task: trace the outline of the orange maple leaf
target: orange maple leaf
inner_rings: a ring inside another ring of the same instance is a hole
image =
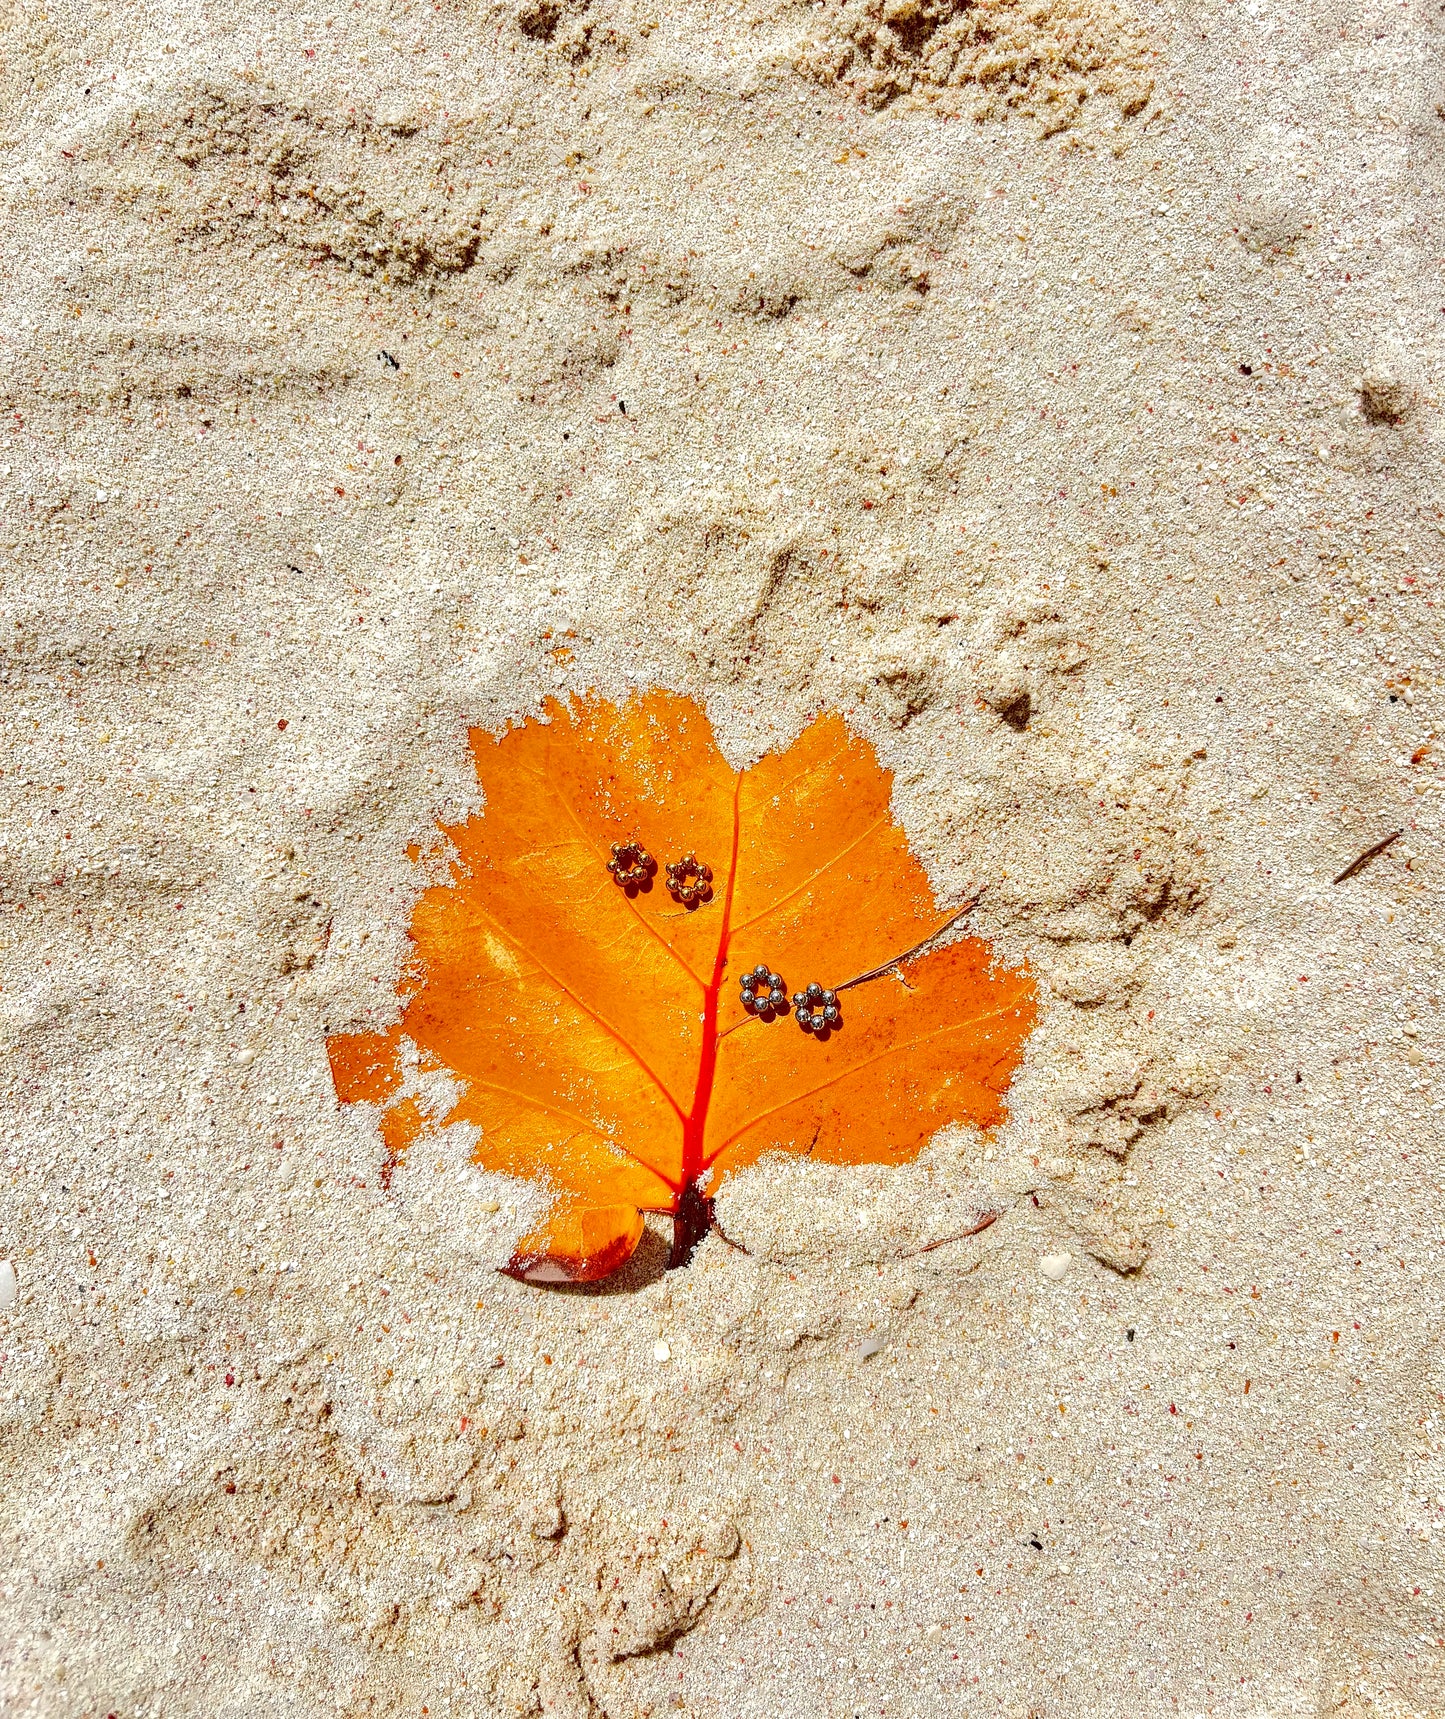
[[[549,708],[546,720],[471,740],[485,811],[443,832],[454,847],[449,880],[425,890],[414,909],[400,1020],[390,1031],[338,1034],[327,1041],[338,1099],[378,1104],[382,1137],[395,1162],[421,1134],[459,1122],[476,1125],[478,1166],[543,1182],[554,1197],[542,1226],[521,1241],[507,1270],[535,1281],[588,1281],[615,1271],[638,1246],[644,1209],[674,1216],[673,1265],[684,1263],[707,1226],[718,1180],[775,1148],[843,1164],[907,1162],[946,1123],[994,1124],[1036,1014],[1028,972],[997,966],[986,943],[969,936],[920,953],[960,915],[939,907],[890,810],[891,776],[838,716],[819,719],[790,747],[737,772],[720,755],[704,710],[686,698],[654,691],[620,708],[595,699]],[[450,1071],[457,1095],[445,1115],[431,1115],[411,1069]],[[759,965],[785,982],[787,1005],[759,1010],[769,980],[751,977]],[[690,858],[711,872],[663,873]]]

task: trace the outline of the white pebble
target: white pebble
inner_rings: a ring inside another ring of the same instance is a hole
[[[884,1344],[878,1336],[871,1334],[862,1339],[858,1346],[857,1352],[859,1360],[866,1360],[879,1353],[883,1350]]]
[[[1065,1251],[1041,1256],[1039,1263],[1040,1270],[1049,1280],[1057,1282],[1063,1279],[1071,1265],[1072,1255]]]
[[[14,1306],[18,1297],[18,1288],[16,1271],[13,1262],[7,1259],[0,1262],[0,1312],[9,1312]]]
[[[665,1340],[660,1339],[654,1343],[652,1352],[654,1360],[659,1363],[667,1363],[671,1357],[671,1351],[669,1343]]]
[[[254,1049],[246,1048],[236,1052],[235,1063],[242,1068],[249,1067],[254,1063],[256,1055]]]

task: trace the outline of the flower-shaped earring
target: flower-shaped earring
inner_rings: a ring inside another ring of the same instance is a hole
[[[812,983],[802,992],[794,994],[792,1001],[797,1021],[805,1032],[824,1034],[842,1020],[836,992],[825,988],[816,983]]]
[[[696,854],[690,853],[667,865],[667,886],[674,898],[689,908],[712,899],[712,867],[698,861]]]
[[[657,871],[657,863],[638,840],[611,844],[611,857],[606,866],[618,885],[631,892],[646,884]]]
[[[753,1014],[771,1019],[774,1015],[787,1012],[788,999],[782,976],[769,970],[765,963],[760,963],[754,970],[743,975],[741,981],[741,999],[744,1009]]]

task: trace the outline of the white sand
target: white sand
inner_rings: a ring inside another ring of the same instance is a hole
[[[0,38],[4,208],[0,1039],[5,1055],[1,1240],[19,1295],[0,1315],[0,1705],[7,1715],[924,1715],[1417,1715],[1445,1712],[1439,964],[1441,648],[1439,27],[1434,9],[1336,4],[921,4],[658,8],[617,0],[109,11],[10,0]],[[534,714],[547,694],[661,683],[703,699],[735,763],[842,709],[896,773],[895,808],[944,899],[987,885],[978,921],[1006,956],[1033,962],[1046,1006],[997,1138],[942,1137],[907,1171],[833,1172],[783,1159],[729,1185],[721,1215],[749,1256],[710,1238],[688,1271],[658,1275],[659,1238],[603,1293],[539,1291],[494,1272],[527,1221],[529,1190],[470,1171],[463,1141],[409,1161],[385,1193],[374,1117],[334,1105],[324,1034],[386,1015],[417,883],[405,847],[475,799],[464,733]],[[1352,880],[1329,880],[1393,829],[1405,834]],[[991,1208],[1003,1215],[977,1237],[918,1252]]]

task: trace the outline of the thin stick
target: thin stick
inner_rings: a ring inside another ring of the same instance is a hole
[[[1354,876],[1376,857],[1385,851],[1404,833],[1402,829],[1398,829],[1367,849],[1337,875],[1332,881],[1336,885]]]
[[[980,890],[980,894],[967,903],[941,927],[910,949],[884,963],[833,988],[839,992],[855,987],[894,971],[949,930],[976,907],[983,894]]]
[[[995,1211],[981,1213],[974,1226],[954,1235],[938,1239],[899,1257],[904,1258],[914,1257],[960,1240],[967,1239],[982,1232],[996,1222],[1001,1214]],[[726,1245],[751,1258],[751,1250],[727,1235],[720,1223],[714,1215],[709,1227]]]
[[[727,1235],[715,1215],[711,1219],[710,1230],[718,1235],[725,1244],[746,1256],[751,1257],[751,1250]]]
[[[943,925],[915,946],[874,969],[857,976],[833,988],[837,992],[853,988],[897,970],[901,964],[918,954],[955,925],[975,908],[984,893],[981,889],[979,894],[961,908]],[[760,1017],[755,1014],[749,1014],[718,1033],[719,1041],[740,1028],[757,1021]]]
[[[967,1239],[982,1232],[996,1222],[1001,1214],[996,1211],[980,1213],[978,1220],[972,1227],[957,1234],[935,1240],[912,1252],[901,1257],[914,1257],[959,1240]]]

